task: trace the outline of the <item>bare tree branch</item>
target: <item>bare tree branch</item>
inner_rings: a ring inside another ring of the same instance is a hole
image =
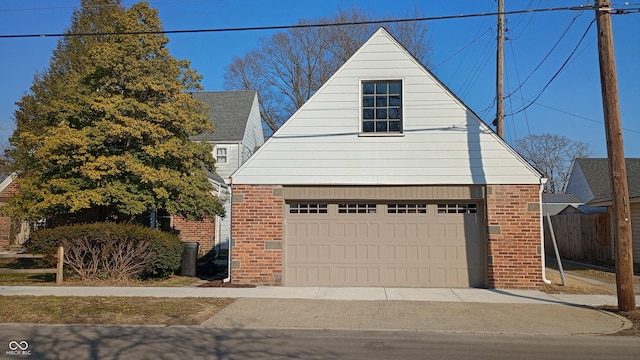
[[[589,148],[588,144],[580,141],[572,141],[563,136],[546,133],[541,135],[529,135],[516,141],[515,148],[527,161],[545,176],[548,180],[545,191],[549,193],[564,193],[569,179],[571,169],[576,158],[586,157],[590,157],[592,153]]]
[[[259,40],[258,47],[242,57],[237,57],[227,66],[225,74],[225,88],[237,90],[257,90],[259,94],[261,116],[266,126],[265,133],[269,135],[274,132],[321,87],[338,68],[347,61],[376,30],[376,25],[347,25],[323,27],[291,29]],[[396,23],[390,22],[386,27],[418,60],[427,65],[430,53],[430,48],[427,37],[427,26],[422,22],[412,22]],[[346,23],[373,19],[370,15],[355,8],[346,10],[340,9],[333,17],[310,21],[300,21],[301,24],[314,22],[325,23]],[[422,16],[416,6],[411,16]]]

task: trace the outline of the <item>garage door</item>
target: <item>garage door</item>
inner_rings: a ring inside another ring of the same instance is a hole
[[[468,202],[337,202],[314,202],[296,201],[287,203],[285,233],[285,286],[377,286],[400,287],[480,287],[484,285],[483,245],[481,228],[482,218],[480,203]]]

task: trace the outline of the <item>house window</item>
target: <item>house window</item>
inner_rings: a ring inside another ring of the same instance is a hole
[[[403,204],[395,203],[391,203],[387,205],[387,213],[392,214],[427,214],[427,203],[401,203]]]
[[[477,214],[477,204],[463,203],[449,203],[447,204],[437,204],[437,212],[440,214]]]
[[[402,106],[402,100],[401,96],[402,90],[402,82],[398,80],[391,81],[366,81],[362,82],[362,133],[402,133],[402,116],[401,112]]]
[[[216,159],[217,163],[222,164],[226,164],[228,160],[227,153],[227,148],[221,147],[217,147],[216,150]]]
[[[327,214],[328,207],[326,203],[293,203],[289,205],[289,212],[292,214]]]
[[[341,214],[376,214],[376,203],[344,203],[342,204],[338,204],[338,213]]]

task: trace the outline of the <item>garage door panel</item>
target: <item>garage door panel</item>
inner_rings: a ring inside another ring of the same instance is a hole
[[[387,214],[385,205],[379,205],[374,213],[368,204],[367,213],[337,213],[337,204],[329,204],[327,214],[307,214],[298,217],[287,214],[285,235],[285,273],[284,280],[286,285],[370,286],[447,287],[483,286],[483,255],[480,219],[481,214],[438,214],[433,203],[427,213],[401,213]]]

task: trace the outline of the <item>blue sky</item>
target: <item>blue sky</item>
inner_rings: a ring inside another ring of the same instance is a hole
[[[319,1],[285,0],[150,0],[151,7],[157,8],[166,30],[201,29],[285,25],[294,24],[299,20],[331,16],[339,7],[348,8],[354,6],[378,17],[405,17],[416,5],[428,17],[493,12],[498,8],[496,0],[421,0],[369,0],[365,1],[325,0]],[[606,151],[596,43],[596,28],[594,23],[573,57],[532,106],[512,116],[507,116],[505,123],[505,139],[510,143],[526,135],[548,132],[588,143],[595,157],[606,157]],[[534,98],[567,59],[594,18],[594,11],[559,11],[507,16],[507,40],[505,44],[505,94],[512,94],[505,101],[505,113],[509,115],[521,109]],[[495,51],[496,17],[490,16],[462,19],[428,21],[432,51],[429,68],[473,110],[490,124],[495,116]],[[57,42],[57,38],[39,37],[35,38],[0,39],[0,125],[0,143],[5,143],[14,129],[13,115],[16,102],[29,90],[35,73],[45,71]],[[237,56],[241,56],[256,46],[257,38],[271,36],[276,31],[249,31],[243,32],[169,34],[169,48],[174,57],[192,61],[192,67],[204,76],[203,83],[206,91],[222,90],[224,69]],[[613,16],[615,46],[626,157],[640,157],[640,40],[640,13]],[[0,5],[0,35],[61,33],[69,26],[71,13],[80,0],[1,0]],[[585,0],[505,0],[506,11],[516,10],[583,5]],[[639,1],[613,1],[615,8],[640,7]],[[131,5],[135,1],[125,0],[124,5]]]

